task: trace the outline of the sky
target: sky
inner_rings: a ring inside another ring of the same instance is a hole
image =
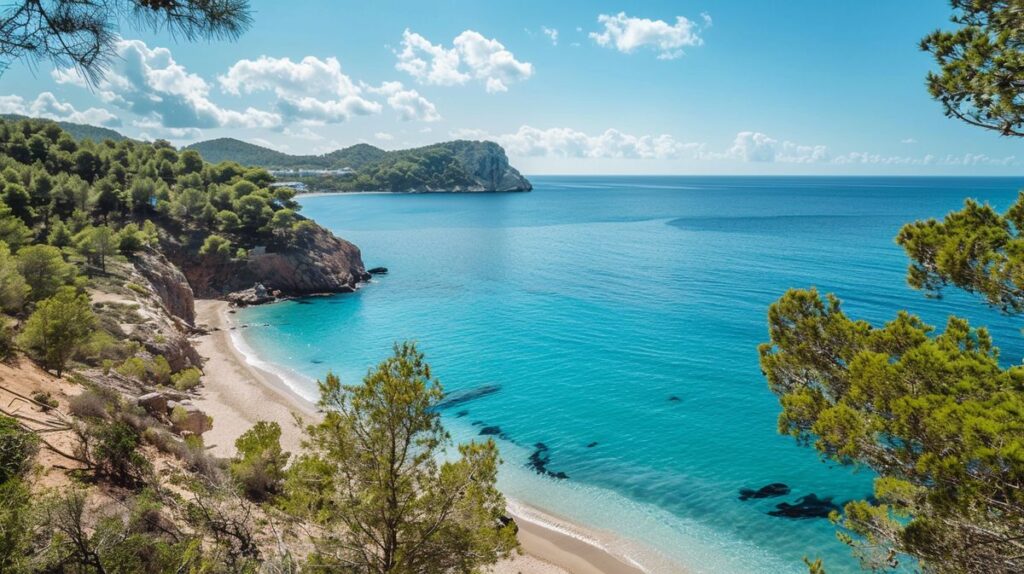
[[[453,139],[490,139],[504,145],[513,164],[526,174],[839,174],[1018,175],[1024,172],[1024,142],[947,119],[925,90],[925,76],[935,63],[917,45],[933,29],[950,26],[947,0],[864,0],[856,2],[713,0],[653,1],[528,1],[506,2],[433,1],[252,0],[253,26],[237,40],[190,43],[123,24],[115,60],[101,82],[89,86],[75,70],[17,62],[0,76],[0,111],[108,126],[134,138],[166,138],[177,145],[218,137],[233,137],[290,153],[321,153],[362,142],[393,150]]]

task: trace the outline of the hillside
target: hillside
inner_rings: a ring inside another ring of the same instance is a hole
[[[355,173],[299,174],[281,176],[304,184],[312,191],[384,191],[407,192],[449,191],[468,192],[491,191],[529,191],[533,187],[509,162],[503,148],[494,142],[459,140],[406,150],[386,151],[367,144],[359,144],[321,155],[292,155],[231,138],[220,138],[190,145],[186,149],[196,150],[208,162],[234,161],[242,165],[262,167],[273,170],[339,170],[347,168]]]
[[[78,141],[89,139],[95,142],[99,142],[105,140],[121,141],[129,138],[112,129],[97,126],[61,121],[55,121],[56,124],[73,138]],[[29,117],[16,114],[0,114],[0,119],[12,121],[25,120],[30,119]]]

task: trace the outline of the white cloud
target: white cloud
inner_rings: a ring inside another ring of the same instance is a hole
[[[94,107],[79,111],[72,104],[60,101],[50,92],[42,92],[31,102],[18,95],[0,96],[0,113],[7,113],[94,125],[116,127],[121,125],[120,119],[106,109]]]
[[[147,140],[151,140],[157,138],[175,140],[195,140],[202,137],[202,131],[197,128],[176,128],[166,127],[161,124],[158,119],[152,118],[145,118],[132,121],[132,125],[137,128],[143,130],[140,134],[140,139]]]
[[[544,34],[547,35],[553,45],[556,46],[558,45],[559,33],[558,29],[550,28],[546,26],[542,26],[541,29]]]
[[[395,68],[408,73],[421,83],[442,86],[462,85],[473,79],[481,80],[489,93],[507,91],[509,83],[526,80],[533,75],[533,67],[531,63],[520,61],[497,40],[487,38],[474,30],[465,30],[454,39],[451,48],[433,44],[423,36],[406,29],[403,34],[401,51],[397,53],[398,61]]]
[[[422,96],[415,89],[406,89],[400,81],[383,82],[380,87],[367,87],[367,91],[386,96],[388,104],[391,108],[398,112],[399,118],[404,121],[417,120],[427,122],[433,122],[442,119],[434,104]]]
[[[381,141],[391,141],[395,138],[392,134],[385,132],[378,132],[374,134],[375,138]]]
[[[151,49],[141,40],[120,40],[115,45],[116,57],[112,59],[112,66],[96,86],[99,97],[105,102],[158,121],[163,126],[169,128],[276,127],[282,122],[279,115],[250,107],[243,111],[222,108],[209,99],[210,86],[203,78],[188,71],[174,60],[169,49],[159,47]],[[67,68],[54,70],[52,76],[57,83],[85,86],[85,81],[75,69]]]
[[[300,130],[296,130],[290,127],[285,127],[283,130],[283,134],[289,137],[311,141],[319,141],[325,139],[323,136],[313,131],[308,127],[303,126]]]
[[[313,123],[335,123],[345,121],[356,115],[367,115],[381,112],[381,105],[361,96],[362,89],[343,72],[339,61],[332,57],[323,60],[309,55],[296,63],[288,58],[275,58],[262,56],[255,60],[244,59],[237,62],[226,73],[217,78],[223,91],[234,95],[247,94],[262,91],[272,91],[277,98],[277,107],[286,118]]]
[[[669,60],[678,58],[683,55],[682,47],[699,46],[704,43],[700,35],[700,27],[693,21],[678,15],[674,25],[662,20],[654,20],[627,16],[624,11],[614,15],[600,14],[597,21],[604,26],[603,32],[590,32],[589,36],[599,45],[605,47],[612,47],[623,53],[633,53],[637,48],[650,47],[658,52],[658,59]],[[701,14],[706,27],[710,26],[711,18],[706,14]]]
[[[823,145],[802,145],[787,141],[780,141],[759,132],[745,131],[737,134],[731,147],[723,154],[712,153],[707,155],[707,159],[734,159],[747,162],[821,163],[829,160],[829,152],[827,147]]]
[[[556,128],[540,129],[525,125],[513,133],[493,136],[478,130],[464,130],[453,132],[452,136],[470,139],[492,139],[503,145],[510,154],[524,156],[599,158],[664,159],[696,156],[703,148],[702,144],[680,142],[669,135],[634,135],[611,129],[592,135],[569,128]]]

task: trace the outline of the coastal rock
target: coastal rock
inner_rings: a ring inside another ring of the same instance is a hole
[[[388,268],[384,267],[374,267],[367,270],[367,272],[371,275],[388,274]]]
[[[457,189],[451,191],[528,191],[532,190],[532,184],[515,169],[510,165],[504,149],[496,143],[488,141],[469,141],[461,140],[444,144],[451,148],[455,156],[473,179],[477,185],[463,189]]]
[[[146,250],[137,254],[134,261],[135,267],[148,282],[151,289],[169,314],[180,319],[190,326],[195,326],[194,294],[185,275],[162,254],[154,250]]]
[[[819,518],[828,518],[831,512],[840,510],[839,506],[832,502],[832,497],[820,498],[816,495],[812,493],[797,499],[796,504],[791,504],[783,502],[776,505],[776,509],[767,513],[772,516],[796,519]]]
[[[488,436],[494,436],[501,435],[502,432],[499,426],[485,426],[479,431],[479,435]]]
[[[783,483],[772,483],[755,490],[747,488],[740,489],[739,494],[739,500],[758,499],[788,495],[791,490],[789,486]]]
[[[207,415],[200,409],[193,405],[176,404],[171,413],[171,418],[172,428],[179,433],[190,433],[196,435],[200,435],[212,429],[212,418]]]
[[[151,414],[164,415],[167,411],[168,398],[163,393],[157,392],[152,392],[141,396],[136,399],[137,404]]]
[[[250,289],[257,283],[261,284],[272,298],[276,290],[280,296],[296,296],[318,294],[351,292],[371,276],[365,271],[359,248],[315,224],[304,227],[288,245],[259,246],[250,250],[248,257],[240,259],[227,259],[216,256],[195,256],[191,249],[167,247],[164,251],[177,254],[176,262],[181,268],[196,295],[202,297],[219,298],[229,294]],[[203,235],[186,238],[189,245],[201,245]]]
[[[275,301],[276,297],[271,293],[261,284],[258,283],[253,287],[227,294],[224,298],[231,303],[238,306],[246,306],[263,304]]]

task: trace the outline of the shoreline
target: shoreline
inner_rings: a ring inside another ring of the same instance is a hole
[[[300,449],[303,431],[295,422],[314,423],[319,416],[314,405],[291,388],[282,376],[257,365],[239,348],[234,338],[236,323],[229,313],[229,303],[218,300],[195,300],[196,324],[207,330],[196,341],[197,350],[204,359],[203,384],[195,404],[214,419],[213,429],[206,434],[210,453],[222,457],[234,456],[234,440],[260,420],[279,422],[282,430],[281,442],[284,449],[293,453]],[[522,553],[499,563],[491,569],[492,574],[643,574],[645,570],[628,559],[610,552],[600,542],[606,536],[518,501],[508,500],[507,511],[517,522]]]

